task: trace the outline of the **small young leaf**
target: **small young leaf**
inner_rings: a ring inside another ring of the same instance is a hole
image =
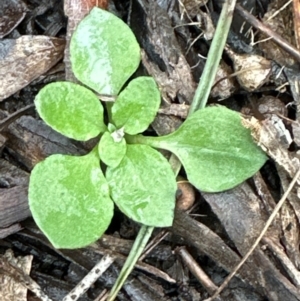
[[[113,203],[109,196],[109,187],[99,167],[99,160],[94,151],[86,156],[79,157],[63,155],[53,155],[49,157],[35,166],[31,174],[29,186],[29,204],[34,220],[53,245],[57,248],[78,248],[83,247],[97,240],[104,232],[110,224],[113,214]]]
[[[224,107],[219,106],[217,107],[210,107],[197,111],[186,120],[179,129],[170,135],[154,138],[151,145],[171,151],[179,158],[185,169],[189,180],[194,186],[203,191],[210,192],[217,192],[229,189],[239,184],[251,176],[260,169],[267,159],[263,152],[253,141],[249,130],[243,127],[241,123],[241,118],[239,114]]]
[[[153,78],[149,77],[138,77],[130,82],[126,88],[121,92],[112,108],[112,118],[116,127],[124,127],[125,132],[132,135],[143,132],[154,119],[160,104],[160,93]]]
[[[56,82],[47,85],[39,91],[35,99],[36,109],[43,120],[51,127],[58,132],[70,138],[77,140],[85,141],[97,136],[100,132],[104,132],[106,127],[103,122],[103,108],[98,98],[93,92],[82,86],[68,82]]]
[[[72,70],[77,78],[86,85],[101,94],[117,95],[124,84],[137,68],[140,61],[140,49],[135,37],[131,30],[123,21],[107,11],[95,7],[79,24],[72,37],[70,45],[70,58],[72,65]]]
[[[146,145],[127,145],[127,149],[126,154],[118,167],[114,168],[108,167],[106,173],[106,177],[110,187],[112,198],[122,212],[135,221],[146,225],[158,227],[167,227],[172,225],[175,203],[175,195],[177,187],[176,183],[175,176],[167,160],[157,151]]]
[[[122,160],[125,155],[126,151],[126,142],[124,138],[122,138],[122,140],[118,142],[114,141],[114,140],[111,133],[107,132],[105,132],[101,138],[101,139],[98,146],[99,155],[101,160],[108,166],[113,167],[113,168],[118,166]]]

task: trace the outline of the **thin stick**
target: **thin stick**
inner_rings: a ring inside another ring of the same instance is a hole
[[[79,299],[96,281],[109,267],[114,261],[114,258],[107,254],[106,254],[81,281],[77,284],[75,288],[73,289],[64,297],[63,301],[75,301]]]
[[[246,261],[253,252],[266,232],[268,228],[271,224],[284,203],[289,194],[293,188],[298,179],[300,175],[300,168],[294,177],[288,188],[280,200],[275,207],[272,213],[266,223],[263,229],[258,237],[255,242],[247,253],[242,259],[240,262],[234,269],[227,277],[223,283],[213,295],[213,296],[205,300],[206,301],[211,301],[218,296],[227,285],[241,267]]]
[[[186,249],[185,247],[180,247],[176,248],[175,252],[180,255],[183,261],[190,271],[206,290],[207,290],[210,295],[214,293],[217,289],[218,288],[212,281],[204,271],[198,264],[191,255]]]

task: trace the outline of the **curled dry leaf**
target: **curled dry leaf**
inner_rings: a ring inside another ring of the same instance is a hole
[[[282,141],[286,139],[285,129],[283,132],[280,122],[277,122],[271,119],[268,119],[263,121],[259,121],[253,117],[250,120],[242,119],[243,124],[246,128],[250,128],[252,136],[259,146],[278,164],[283,167],[283,168],[291,178],[293,178],[300,166],[300,162],[298,158],[292,156],[287,149],[287,145]]]
[[[0,42],[0,80],[1,84],[0,89],[0,101],[19,91],[21,89],[47,71],[59,61],[63,56],[63,52],[65,44],[63,39],[45,36],[23,36],[15,40],[7,39]]]
[[[180,177],[177,177],[177,187],[178,187],[176,199],[176,208],[185,211],[191,208],[193,205],[195,201],[195,191],[192,185],[187,180],[182,177],[178,176]]]
[[[20,0],[1,0],[0,5],[0,39],[7,35],[22,21],[25,16],[27,9],[27,8],[24,2]]]
[[[0,292],[1,300],[4,301],[18,300],[19,301],[27,301],[27,288],[21,283],[10,276],[10,269],[14,269],[7,264],[6,264],[4,268],[4,272],[0,274],[0,281],[1,285],[0,288]],[[2,260],[4,265],[7,261],[17,267],[23,271],[27,275],[29,275],[31,268],[33,257],[32,255],[21,257],[14,257],[12,250],[7,250],[3,256],[5,259],[0,258],[0,262]]]
[[[263,57],[258,55],[250,54],[237,54],[228,47],[226,49],[227,53],[233,61],[235,71],[239,82],[242,87],[243,88],[248,91],[254,91],[261,87],[263,84],[267,82],[271,73],[271,62]]]
[[[211,91],[211,96],[214,97],[220,98],[220,100],[226,99],[232,95],[235,89],[234,81],[232,77],[231,78],[232,71],[230,67],[223,61],[222,60],[218,68],[215,80],[215,84],[212,90]]]

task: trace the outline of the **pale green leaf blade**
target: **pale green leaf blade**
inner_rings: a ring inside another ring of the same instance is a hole
[[[112,118],[116,127],[124,127],[124,131],[129,134],[134,135],[142,132],[146,130],[151,122],[153,121],[160,105],[160,92],[153,78],[151,77],[138,77],[130,82],[126,88],[121,92],[112,108]]]
[[[107,180],[111,189],[111,197],[122,212],[135,221],[149,226],[162,227],[167,227],[172,225],[174,215],[175,199],[175,195],[177,187],[174,174],[168,162],[160,153],[148,146],[144,145],[127,145],[127,149],[126,154],[119,166],[115,168],[108,167],[106,173]]]
[[[85,141],[95,137],[106,128],[103,122],[103,107],[96,95],[91,91],[84,87],[70,82],[56,82],[47,85],[39,91],[35,99],[35,106],[40,116],[45,122],[47,124],[55,130],[68,137],[76,140]]]
[[[243,127],[241,123],[241,118],[238,113],[221,106],[216,107],[210,107],[197,111],[188,118],[177,131],[167,136],[156,138],[156,146],[173,152],[179,159],[185,168],[189,181],[197,188],[206,192],[217,192],[229,189],[234,187],[253,175],[260,169],[267,159],[263,152],[253,141],[249,130]]]
[[[119,141],[115,141],[111,133],[107,132],[105,132],[101,138],[101,139],[98,145],[98,149],[100,158],[107,166],[113,167],[117,167],[120,163],[125,155],[126,151],[126,142],[124,138],[123,138]]]
[[[137,68],[140,62],[140,49],[135,37],[128,25],[111,13],[96,7],[94,7],[90,13],[80,22],[71,39],[70,49],[72,69],[76,77],[83,83],[101,94],[117,95],[124,84]]]
[[[109,187],[99,167],[99,158],[93,153],[82,157],[78,157],[63,155],[53,155],[49,157],[35,166],[31,174],[29,186],[29,204],[34,220],[50,241],[57,248],[66,248],[70,249],[83,247],[95,241],[100,238],[109,225],[113,215],[113,203],[109,196]]]

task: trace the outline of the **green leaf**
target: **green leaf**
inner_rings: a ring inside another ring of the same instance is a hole
[[[119,166],[115,168],[108,167],[106,173],[106,177],[110,187],[112,198],[122,212],[135,221],[149,226],[164,227],[171,226],[173,221],[175,202],[175,195],[177,187],[176,183],[175,176],[167,160],[157,151],[146,145],[127,145],[127,149],[126,154]]]
[[[196,188],[206,192],[217,192],[229,189],[239,184],[251,176],[260,169],[267,159],[263,152],[253,141],[249,130],[243,127],[241,123],[241,118],[239,114],[222,106],[210,107],[197,111],[188,118],[177,131],[169,135],[155,138],[149,139],[150,145],[160,148],[166,149],[174,153],[179,159],[183,165],[186,171],[188,179]]]
[[[154,119],[160,104],[160,93],[153,78],[149,77],[138,77],[130,82],[126,88],[121,92],[112,108],[112,118],[116,127],[124,127],[125,132],[132,135],[145,131],[149,125]]]
[[[84,84],[101,94],[117,95],[124,84],[137,68],[140,62],[140,48],[132,31],[123,21],[107,11],[95,7],[78,25],[71,39],[70,49],[72,69],[76,77]]]
[[[82,86],[68,82],[56,82],[47,85],[39,91],[35,99],[35,106],[41,118],[51,127],[58,132],[70,138],[77,140],[85,141],[97,136],[100,132],[104,132],[106,127],[103,122],[103,107],[96,95],[91,91]]]
[[[109,196],[109,187],[99,167],[99,158],[93,152],[85,156],[79,157],[63,155],[53,155],[49,157],[35,166],[31,174],[29,186],[29,205],[35,222],[56,248],[68,248],[70,249],[83,247],[95,241],[100,238],[109,225],[113,215],[113,203]]]
[[[107,166],[116,167],[119,165],[125,155],[126,151],[126,142],[124,138],[121,139],[121,141],[115,141],[111,133],[107,132],[105,132],[101,138],[100,143],[99,141],[98,149],[100,158]]]

